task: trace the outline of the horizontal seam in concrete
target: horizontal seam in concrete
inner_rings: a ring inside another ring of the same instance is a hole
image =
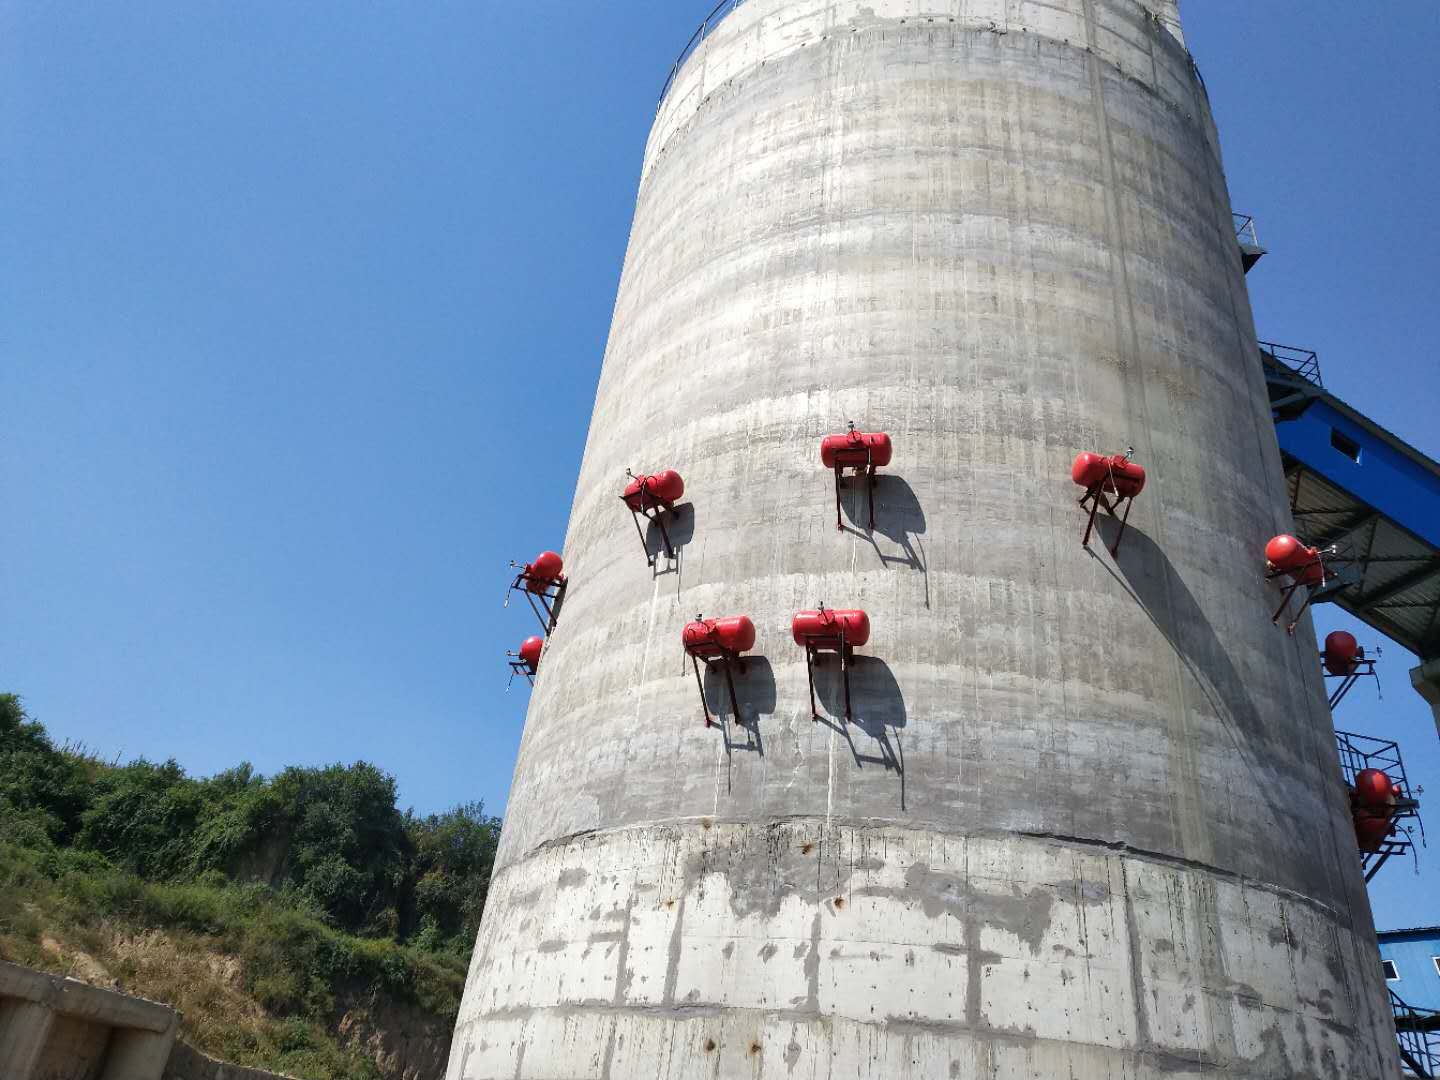
[[[991,1027],[889,1016],[868,1020],[840,1014],[788,1009],[769,1009],[721,1004],[640,1004],[620,1006],[599,999],[568,1004],[527,1007],[513,1007],[478,1013],[471,1020],[527,1022],[538,1015],[570,1017],[580,1014],[597,1017],[653,1019],[679,1021],[742,1016],[756,1020],[773,1020],[791,1023],[831,1023],[840,1019],[862,1027],[883,1028],[902,1035],[983,1036],[986,1041],[1029,1047],[1040,1045],[1082,1045],[1160,1065],[1221,1067],[1222,1063],[1213,1056],[1184,1054],[1141,1047],[1113,1046],[1105,1043],[1047,1038],[1011,1027]],[[1291,1016],[1308,1015],[1261,1001],[1263,1007]],[[1335,1030],[1351,1035],[1354,1029],[1335,1023]]]
[[[754,829],[776,826],[813,824],[826,831],[888,829],[915,834],[937,834],[949,839],[1001,840],[1016,837],[1043,842],[1056,847],[1104,851],[1155,865],[1199,872],[1232,883],[1261,891],[1307,907],[1335,921],[1341,921],[1341,913],[1336,909],[1304,893],[1195,860],[1134,847],[1124,842],[1023,830],[983,830],[961,831],[946,828],[936,823],[913,823],[884,819],[833,819],[827,824],[824,818],[812,815],[758,818],[728,818],[702,815],[647,823],[637,823],[610,829],[583,830],[548,840],[497,868],[492,878],[491,893],[495,891],[494,883],[524,863],[579,841],[605,839],[654,829],[677,829],[699,827],[706,831],[718,826],[743,826]]]

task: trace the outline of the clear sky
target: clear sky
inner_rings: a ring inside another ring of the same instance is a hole
[[[522,685],[506,694],[503,653],[532,631],[526,609],[501,610],[508,561],[561,543],[627,237],[643,143],[669,65],[712,0],[248,4],[167,0],[80,6],[0,0],[0,677],[55,734],[106,755],[172,757],[200,775],[249,759],[261,770],[363,757],[396,774],[404,802],[427,811],[478,797],[503,810],[528,694]],[[1384,18],[1359,18],[1340,0],[1189,0],[1185,23],[1220,124],[1235,208],[1255,214],[1270,255],[1250,277],[1261,338],[1319,349],[1328,386],[1430,454],[1440,455],[1439,303],[1440,7],[1431,0],[1384,0]],[[1392,863],[1373,889],[1381,925],[1440,921],[1440,754],[1428,709],[1408,687],[1409,656],[1386,647],[1383,702],[1362,685],[1341,708],[1340,726],[1401,739],[1413,779],[1435,791],[1437,847],[1422,857],[1423,877]],[[1332,607],[1317,616],[1321,633],[1345,621]]]

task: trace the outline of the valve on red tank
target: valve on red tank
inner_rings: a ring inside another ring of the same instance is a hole
[[[632,514],[649,565],[654,566],[656,556],[651,556],[644,532],[639,523],[641,517],[654,522],[660,530],[667,559],[674,559],[674,550],[664,518],[665,514],[675,515],[675,503],[683,496],[685,488],[681,475],[672,468],[653,474],[636,475],[633,471],[627,470],[629,481],[619,496]]]
[[[1116,556],[1128,522],[1128,516],[1135,497],[1139,495],[1145,486],[1146,474],[1142,466],[1131,460],[1135,449],[1131,446],[1125,454],[1103,455],[1091,452],[1082,452],[1073,460],[1071,475],[1074,483],[1085,489],[1085,494],[1079,501],[1082,508],[1089,504],[1089,515],[1081,546],[1088,546],[1098,512],[1103,507],[1110,516],[1119,519],[1121,524],[1111,551],[1112,557]],[[1125,504],[1123,518],[1118,513],[1121,503]]]
[[[1305,600],[1287,627],[1287,633],[1292,633],[1300,617],[1313,600],[1316,590],[1333,576],[1326,568],[1323,553],[1318,549],[1307,545],[1292,535],[1282,534],[1270,539],[1265,546],[1266,574],[1267,579],[1289,578],[1289,585],[1282,585],[1282,601],[1272,617],[1272,622],[1277,623],[1289,604],[1294,593],[1302,588],[1306,590]]]
[[[732,704],[734,722],[739,725],[742,721],[731,668],[732,663],[743,673],[746,665],[741,655],[754,648],[756,637],[755,625],[747,615],[706,619],[701,613],[681,630],[682,647],[692,661],[707,728],[712,724],[699,667],[702,662],[708,668],[713,665],[719,666],[726,678]]]
[[[833,470],[835,479],[836,513],[837,530],[843,530],[841,495],[841,486],[845,470],[851,470],[855,477],[865,476],[867,483],[869,502],[869,528],[874,529],[874,494],[876,469],[890,465],[893,449],[890,436],[882,432],[857,432],[854,422],[850,420],[847,433],[826,435],[821,441],[820,458],[824,467]]]
[[[531,636],[522,643],[518,653],[507,653],[512,671],[511,680],[517,674],[524,674],[533,687],[544,645],[544,639],[539,636]]]
[[[805,649],[812,710],[812,721],[818,721],[820,716],[816,702],[813,671],[821,653],[836,653],[839,658],[845,694],[846,722],[852,722],[852,715],[849,669],[855,647],[862,646],[868,642],[871,628],[868,613],[858,609],[826,609],[822,602],[817,609],[797,612],[792,620],[792,637],[796,643]]]
[[[525,596],[540,622],[544,635],[552,632],[558,620],[559,609],[568,583],[563,570],[564,564],[560,555],[552,551],[543,551],[533,560],[523,565],[512,561],[510,566],[519,570],[507,590],[505,606],[508,606],[510,592],[520,592]]]

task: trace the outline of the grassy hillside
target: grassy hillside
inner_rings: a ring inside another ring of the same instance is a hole
[[[244,766],[209,779],[189,779],[174,763],[107,764],[75,749],[57,747],[11,695],[0,695],[0,958],[82,978],[174,1004],[183,1012],[186,1041],[218,1057],[310,1078],[391,1077],[418,1080],[443,1075],[444,1056],[493,859],[499,823],[474,806],[424,818],[397,810],[393,780],[369,764],[289,770],[270,780]]]

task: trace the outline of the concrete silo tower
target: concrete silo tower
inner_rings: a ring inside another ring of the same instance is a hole
[[[450,1078],[898,1078],[1394,1077],[1393,1036],[1310,627],[1276,628],[1260,550],[1290,523],[1216,133],[1171,0],[748,0],[724,12],[675,72],[646,148],[632,233],[564,551],[570,587],[536,679],[493,884],[451,1053]],[[1132,447],[1149,476],[1116,557],[1108,518],[1087,549],[1069,466],[1076,452]],[[740,724],[720,677],[703,684],[721,724],[707,729],[680,633],[697,612],[753,618],[759,640],[735,682]],[[850,666],[851,720],[833,657],[814,671],[821,719],[812,719],[805,652],[790,638],[791,615],[820,603],[868,611],[873,632]],[[862,485],[842,488],[842,530],[818,443],[850,422],[893,437],[894,459],[877,479],[873,530]],[[628,471],[679,470],[687,490],[651,567],[619,498]]]

